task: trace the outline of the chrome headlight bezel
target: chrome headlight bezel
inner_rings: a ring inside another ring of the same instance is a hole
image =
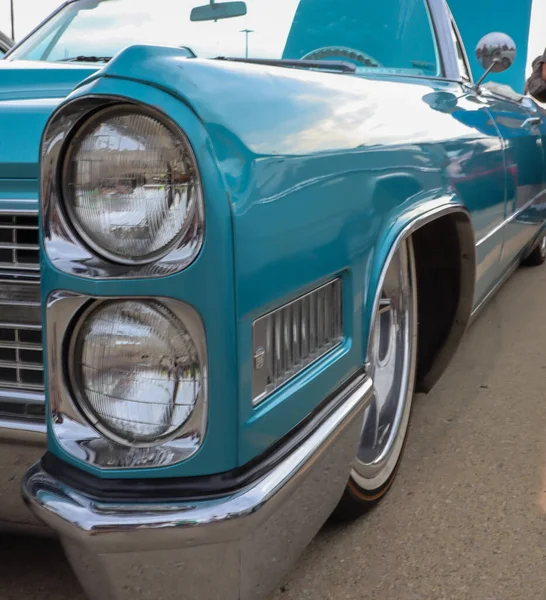
[[[198,161],[191,143],[183,130],[166,115],[155,108],[122,98],[110,96],[85,96],[68,102],[60,107],[49,120],[42,139],[41,152],[41,203],[44,250],[50,262],[60,271],[85,278],[124,279],[163,277],[182,271],[195,261],[203,247],[205,231],[205,216],[203,192]],[[193,165],[198,186],[198,195],[192,217],[168,247],[146,259],[122,259],[96,247],[71,217],[66,201],[65,168],[73,140],[90,119],[97,119],[113,110],[129,111],[154,118],[180,139],[188,153],[188,159]]]
[[[204,324],[196,310],[187,304],[169,298],[140,296],[136,297],[94,297],[63,291],[51,293],[46,306],[47,346],[47,374],[49,386],[49,412],[52,433],[59,446],[72,457],[85,463],[105,469],[135,469],[165,467],[180,463],[192,457],[202,447],[208,424],[208,370],[207,349]],[[71,379],[69,354],[72,341],[84,314],[102,304],[114,300],[136,300],[162,304],[182,322],[188,331],[197,349],[202,372],[202,387],[192,414],[183,426],[159,444],[121,444],[92,424],[80,405],[78,395],[75,391]]]
[[[104,437],[118,445],[133,448],[154,448],[165,444],[179,437],[184,430],[187,422],[191,420],[191,416],[203,400],[204,378],[206,371],[201,369],[201,365],[206,359],[201,332],[197,326],[197,317],[191,309],[184,309],[181,304],[177,315],[163,302],[149,298],[145,300],[127,297],[125,298],[108,298],[87,303],[72,320],[70,330],[65,340],[67,354],[65,362],[65,379],[71,392],[72,405],[80,415],[86,421]],[[183,326],[189,336],[197,354],[201,376],[201,382],[200,391],[195,401],[195,405],[186,421],[170,433],[156,436],[154,440],[149,442],[137,441],[129,441],[116,433],[104,422],[95,415],[90,402],[83,391],[80,379],[77,374],[77,347],[82,330],[88,319],[101,309],[115,303],[129,303],[134,301],[148,303],[162,313],[164,318],[170,320],[170,325],[175,326],[174,319]],[[198,336],[197,343],[190,332]]]

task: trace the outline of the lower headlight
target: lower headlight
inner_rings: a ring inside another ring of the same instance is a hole
[[[140,300],[111,300],[94,305],[83,314],[76,328],[69,351],[69,377],[80,411],[101,434],[115,442],[124,445],[146,447],[158,445],[174,438],[190,418],[195,409],[204,385],[202,365],[196,345],[184,323],[160,302]]]

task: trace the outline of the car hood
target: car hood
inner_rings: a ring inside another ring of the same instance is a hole
[[[38,180],[39,175],[39,145],[44,127],[51,114],[64,98],[83,80],[99,69],[92,66],[54,64],[20,61],[0,61],[0,140],[0,180],[5,182],[0,187],[0,195],[5,196],[7,184],[5,180]]]

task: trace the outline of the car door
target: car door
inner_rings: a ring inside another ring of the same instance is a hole
[[[493,92],[485,86],[480,95],[487,105],[494,119],[504,143],[506,171],[506,216],[503,228],[503,244],[500,262],[501,274],[508,269],[519,259],[521,252],[536,236],[542,224],[541,205],[546,184],[545,159],[541,128],[544,124],[542,115],[526,106],[520,101],[503,97],[500,92]]]

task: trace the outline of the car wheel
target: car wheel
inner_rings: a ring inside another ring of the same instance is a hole
[[[374,506],[386,495],[397,473],[407,436],[412,405],[416,367],[417,339],[417,290],[413,247],[411,238],[404,241],[392,258],[383,281],[379,305],[376,309],[370,332],[369,350],[370,372],[374,384],[372,400],[365,411],[359,446],[352,467],[350,478],[343,496],[333,515],[334,520],[344,520],[356,518]]]
[[[522,262],[523,265],[528,266],[540,266],[545,262],[546,258],[546,234],[542,236],[542,237],[537,245],[529,255]]]

